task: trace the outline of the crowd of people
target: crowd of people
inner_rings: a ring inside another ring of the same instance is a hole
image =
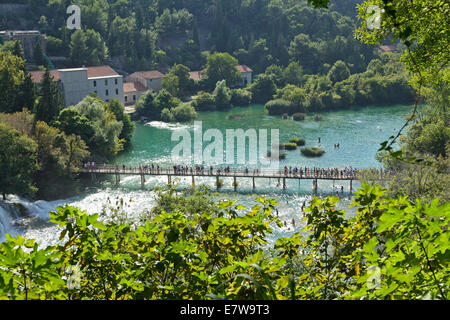
[[[301,168],[295,167],[291,167],[284,166],[284,176],[290,176],[310,178],[332,178],[336,179],[355,178],[358,170],[351,167],[345,167],[344,169],[334,168],[320,168],[312,167],[314,168],[300,167]]]
[[[280,176],[302,178],[318,178],[341,179],[346,179],[350,178],[354,179],[359,171],[351,166],[342,169],[338,168],[296,167],[289,166],[284,166],[283,170],[277,171],[265,171],[258,169],[249,169],[248,167],[242,168],[218,167],[199,165],[192,166],[182,165],[174,165],[170,168],[166,167],[162,167],[158,164],[149,164],[134,166],[119,165],[111,166],[105,164],[99,166],[92,162],[88,162],[83,165],[83,169],[92,170],[105,170],[113,172],[128,171],[147,174],[164,174],[187,175],[231,175],[242,174],[252,176]]]

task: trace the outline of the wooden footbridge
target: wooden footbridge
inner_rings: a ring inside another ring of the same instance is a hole
[[[253,190],[256,188],[256,179],[263,178],[273,179],[277,180],[279,185],[282,183],[283,189],[286,190],[286,183],[287,179],[294,180],[312,180],[312,188],[315,193],[318,189],[318,180],[324,180],[333,181],[333,188],[336,181],[348,181],[350,192],[353,190],[353,181],[358,179],[359,171],[355,169],[321,168],[299,168],[285,167],[284,170],[272,170],[226,168],[201,167],[173,166],[167,167],[140,165],[136,167],[122,165],[122,166],[115,165],[115,166],[106,165],[94,166],[85,165],[80,171],[81,174],[90,174],[93,181],[97,180],[97,175],[115,175],[116,186],[120,184],[121,175],[130,176],[139,176],[141,180],[141,185],[144,186],[146,181],[146,176],[167,176],[168,185],[172,183],[172,178],[177,177],[191,177],[192,181],[192,186],[195,187],[195,177],[216,177],[216,183],[215,184],[218,190],[222,185],[221,178],[228,177],[233,178],[233,185],[235,192],[238,186],[237,179],[246,178],[252,179]],[[387,178],[387,172],[377,170],[375,180],[383,180]]]

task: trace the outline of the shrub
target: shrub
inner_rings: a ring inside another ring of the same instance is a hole
[[[293,120],[296,121],[301,121],[305,120],[306,114],[302,113],[297,113],[293,114]]]
[[[187,103],[186,104],[182,104],[177,107],[172,109],[171,111],[175,120],[181,122],[187,122],[192,120],[196,118],[197,117],[197,113],[194,107]]]
[[[231,104],[234,106],[241,106],[250,105],[252,101],[252,94],[251,92],[244,89],[235,89],[231,90]]]
[[[298,146],[305,146],[306,143],[304,139],[300,138],[294,138],[290,139],[291,144],[292,143],[294,143]]]
[[[324,118],[320,115],[315,115],[314,117],[314,121],[322,121],[323,119]]]
[[[310,148],[303,148],[300,150],[302,154],[303,155],[307,157],[318,157],[322,156],[325,152],[325,151],[317,147],[312,147]]]
[[[217,83],[216,87],[213,93],[215,104],[217,108],[217,109],[222,110],[229,108],[230,106],[231,97],[230,90],[226,85],[226,82],[227,81],[223,80],[218,82]]]
[[[295,143],[285,143],[284,146],[285,150],[290,150],[288,151],[295,150],[297,149],[297,144]]]
[[[175,119],[172,113],[168,108],[164,108],[161,113],[161,120],[165,122],[173,122]]]
[[[197,111],[205,111],[214,110],[216,109],[214,96],[209,93],[201,91],[195,99],[193,100],[192,105]]]
[[[288,119],[289,115],[286,113],[285,112],[282,116],[282,117],[284,120]]]
[[[265,108],[269,115],[281,115],[289,113],[291,106],[291,102],[281,99],[276,99],[270,101],[266,103]]]

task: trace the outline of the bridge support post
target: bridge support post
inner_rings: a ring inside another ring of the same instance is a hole
[[[253,185],[253,189],[254,191],[256,187],[255,182],[255,177],[252,178]]]
[[[192,175],[192,188],[195,188],[195,177],[196,176]]]
[[[171,179],[171,175],[168,175],[168,185],[171,185],[172,184]]]
[[[318,187],[318,181],[319,180],[315,179],[313,181],[313,189],[314,193],[317,193]]]
[[[216,185],[218,191],[220,188],[220,183],[219,176],[216,176]]]
[[[120,183],[120,174],[116,172],[115,176],[116,180],[116,185],[119,185]]]
[[[350,180],[350,187],[349,188],[351,193],[353,189],[352,185],[352,181],[354,180]]]
[[[283,178],[283,190],[286,190],[286,178]]]
[[[237,189],[237,180],[235,175],[233,181],[234,190],[236,193]]]

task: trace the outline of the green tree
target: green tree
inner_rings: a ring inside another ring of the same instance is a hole
[[[108,50],[105,43],[102,39],[99,33],[91,29],[85,30],[79,29],[74,32],[71,37],[70,48],[70,58],[73,65],[79,67],[83,65],[88,66],[92,66],[99,65],[105,62],[105,61],[108,56]]]
[[[213,93],[215,104],[218,110],[223,110],[228,108],[232,105],[230,105],[231,97],[230,90],[227,88],[225,79],[221,81],[217,82],[216,88],[215,89]]]
[[[197,21],[198,20],[194,19],[193,25],[192,36],[192,40],[195,42],[193,43],[199,47],[200,47],[200,40]]]
[[[177,77],[178,79],[178,83],[180,91],[180,94],[184,95],[187,94],[192,91],[192,90],[194,86],[194,82],[195,81],[190,78],[190,70],[187,66],[180,64],[176,64],[170,69],[169,74],[171,74]]]
[[[178,76],[175,75],[171,73],[165,74],[162,80],[162,88],[166,90],[172,95],[176,97],[179,96],[180,90],[179,80]]]
[[[176,119],[175,118],[172,112],[168,108],[164,108],[161,112],[161,120],[165,122],[172,122]]]
[[[340,82],[347,79],[350,75],[350,71],[344,61],[339,60],[335,62],[335,63],[329,71],[328,73],[328,77],[333,83]]]
[[[1,122],[0,125],[0,191],[3,196],[3,200],[6,200],[6,194],[10,193],[22,195],[31,195],[37,190],[33,185],[33,173],[39,168],[36,161],[36,143],[25,135]]]
[[[173,96],[167,91],[163,89],[158,94],[155,98],[153,103],[154,103],[155,108],[158,112],[158,116],[159,118],[161,112],[164,108],[168,108],[170,110],[180,105],[181,101],[177,98]]]
[[[372,45],[380,45],[384,39],[399,39],[408,49],[404,50],[402,59],[406,62],[408,70],[412,73],[412,80],[416,87],[437,85],[441,81],[449,82],[449,71],[448,64],[449,59],[448,50],[442,50],[447,46],[448,40],[446,36],[436,38],[436,34],[448,35],[450,26],[444,22],[450,6],[446,1],[420,0],[411,5],[407,0],[396,1],[388,0],[376,2],[381,11],[381,21],[380,28],[369,28],[367,22],[371,20],[373,11],[367,9],[373,2],[367,1],[358,7],[358,18],[361,26],[355,31],[355,37],[364,43]]]
[[[55,126],[68,135],[76,135],[81,137],[85,142],[89,142],[91,137],[95,134],[95,129],[87,117],[81,114],[79,110],[74,106],[70,106],[72,107],[62,109],[57,119],[54,123]]]
[[[273,96],[276,92],[276,86],[272,77],[266,74],[262,74],[247,88],[252,94],[254,103],[265,103],[273,98]]]
[[[77,30],[72,34],[70,42],[70,58],[73,65],[76,66],[81,67],[87,60],[88,53],[87,51],[88,49],[86,43],[86,36],[84,31],[80,29],[81,30]]]
[[[36,101],[36,89],[34,83],[32,82],[31,75],[29,72],[25,72],[24,75],[24,81],[20,87],[19,88],[19,93],[17,99],[17,104],[19,108],[25,108],[31,111],[34,110],[35,105]]]
[[[284,82],[284,83],[288,84],[292,84],[298,86],[302,85],[303,79],[303,70],[301,66],[298,62],[291,62],[284,70],[283,74]]]
[[[14,47],[11,53],[16,56],[24,60],[25,60],[25,57],[21,41],[18,40],[14,42]]]
[[[178,106],[170,110],[173,115],[174,120],[178,121],[179,122],[187,122],[192,120],[196,118],[197,117],[197,113],[194,107],[187,103],[183,103]]]
[[[0,52],[0,112],[11,112],[20,111],[21,107],[18,104],[20,97],[20,89],[24,84],[25,77],[24,70],[24,63],[22,59],[9,53],[4,52]]]
[[[38,41],[35,46],[33,54],[34,62],[35,64],[40,65],[45,65],[44,54],[40,41]]]
[[[214,88],[218,81],[224,80],[231,86],[237,84],[241,79],[240,72],[235,68],[238,64],[238,60],[227,53],[213,53],[208,57],[207,62],[206,73],[209,85]]]
[[[109,103],[109,109],[114,115],[117,121],[121,122],[123,126],[119,138],[125,140],[125,146],[128,146],[130,144],[135,128],[135,126],[130,117],[125,111],[124,107],[119,101],[115,99],[111,99]]]
[[[122,122],[117,120],[109,105],[99,98],[95,96],[88,96],[75,106],[80,115],[88,119],[90,127],[92,127],[91,135],[87,137],[85,141],[91,152],[102,157],[108,158],[113,156],[122,151],[126,140],[120,138],[124,125]]]
[[[154,102],[155,97],[152,91],[149,90],[142,95],[141,96],[138,100],[136,104],[136,111],[139,116],[142,116],[149,117],[152,119],[157,119],[159,114],[162,112],[157,110],[156,109]]]
[[[35,109],[36,120],[40,120],[49,123],[54,120],[58,116],[61,109],[63,108],[64,102],[63,96],[58,84],[55,82],[48,69],[46,69],[42,79],[38,102]]]

